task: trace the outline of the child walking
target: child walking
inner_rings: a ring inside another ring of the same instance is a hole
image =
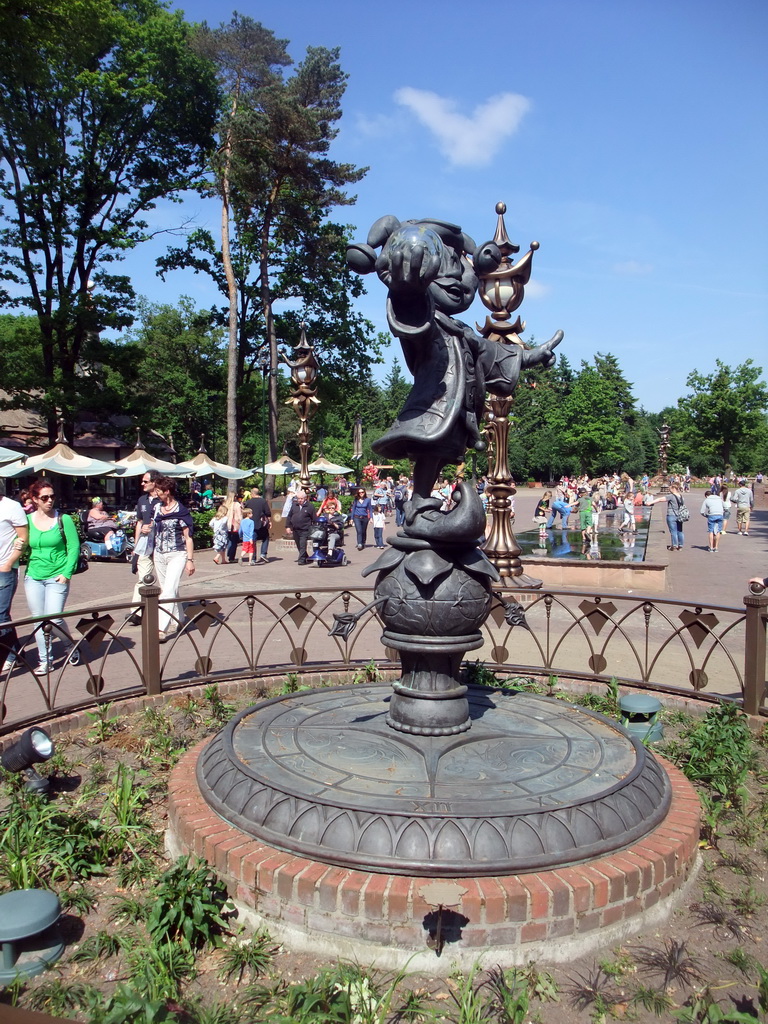
[[[247,564],[254,565],[254,542],[255,524],[253,520],[253,511],[249,508],[243,508],[241,524],[239,530],[239,535],[242,541],[241,558],[241,562],[245,563],[247,557]]]
[[[592,500],[585,488],[580,488],[578,492],[578,509],[580,521],[580,529],[582,533],[584,543],[592,536],[593,518],[593,509]]]
[[[383,532],[385,527],[386,517],[384,509],[380,506],[376,506],[376,511],[374,511],[372,519],[374,534],[374,546],[377,548],[384,548]]]
[[[214,564],[222,564],[225,560],[225,552],[227,544],[228,533],[227,524],[227,509],[223,503],[209,522],[213,535],[213,547],[215,552],[213,560]]]

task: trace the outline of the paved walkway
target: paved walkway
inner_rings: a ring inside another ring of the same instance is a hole
[[[647,561],[668,563],[666,596],[690,603],[718,604],[741,609],[748,578],[768,571],[768,503],[762,494],[747,538],[730,533],[723,539],[720,554],[708,553],[706,523],[698,514],[703,497],[699,489],[687,498],[691,516],[686,533],[686,545],[681,552],[667,552],[666,506],[659,504],[654,508],[649,527]],[[182,584],[181,596],[239,593],[252,589],[257,592],[296,590],[308,595],[321,586],[338,591],[348,588],[372,590],[374,577],[362,580],[359,572],[381,554],[374,548],[348,549],[349,565],[324,569],[311,565],[299,566],[292,543],[279,541],[270,545],[270,560],[266,565],[214,565],[212,550],[197,552],[198,571],[192,581]],[[126,562],[93,562],[89,570],[74,579],[67,611],[73,613],[130,601],[134,580]],[[68,703],[71,698],[79,698],[86,678],[82,667],[55,674],[39,684],[17,672],[10,675],[5,696],[7,722],[36,713],[40,684],[55,687],[57,703]],[[135,685],[139,632],[128,629],[120,650],[109,654],[109,691]],[[161,657],[174,677],[197,674],[194,648],[175,645],[162,651]],[[521,489],[516,498],[517,529],[536,528],[531,516],[542,493],[539,488]],[[279,633],[270,634],[270,655],[286,665],[292,658],[288,638]],[[219,644],[216,651],[217,670],[238,662],[237,645]],[[242,642],[249,643],[249,629],[254,626],[257,645],[270,617],[261,610],[250,625],[245,617]],[[15,620],[29,615],[23,585],[18,588],[13,607]],[[373,636],[360,639],[359,650],[371,641],[377,650]],[[386,536],[394,533],[394,521],[387,524]],[[103,673],[103,666],[94,665],[91,670]],[[270,609],[280,614],[278,605]],[[269,607],[268,597],[262,602]]]
[[[650,526],[646,561],[668,563],[666,596],[683,600],[740,607],[750,576],[768,574],[768,502],[765,492],[759,494],[748,537],[736,536],[735,524],[721,540],[721,550],[715,555],[707,551],[706,522],[699,514],[704,492],[697,490],[686,496],[691,516],[686,528],[686,543],[682,552],[670,552],[665,548],[669,540],[663,503],[655,506]],[[272,542],[269,564],[251,567],[239,564],[219,566],[213,564],[211,549],[196,552],[197,571],[192,580],[182,584],[182,593],[234,591],[255,587],[261,590],[283,590],[289,588],[307,592],[317,587],[373,587],[374,577],[360,578],[361,570],[375,560],[379,552],[371,546],[360,552],[352,545],[347,548],[350,564],[345,567],[320,569],[312,565],[297,566],[294,548],[287,542]],[[73,578],[68,608],[86,609],[130,598],[134,580],[126,563],[93,562],[88,572]],[[516,527],[519,532],[536,528],[532,521],[533,511],[542,491],[538,489],[520,488],[516,498]],[[14,617],[19,618],[29,615],[21,584],[14,602]],[[397,531],[391,519],[384,536],[392,535]]]

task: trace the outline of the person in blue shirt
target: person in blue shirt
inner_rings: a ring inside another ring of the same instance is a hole
[[[350,515],[356,530],[357,542],[357,549],[361,551],[365,547],[368,525],[372,515],[372,505],[371,500],[367,495],[366,489],[361,487],[356,491],[350,511]]]
[[[241,558],[241,562],[254,565],[254,542],[255,524],[253,518],[253,511],[247,507],[243,507],[243,516],[239,530],[239,536],[242,541]]]

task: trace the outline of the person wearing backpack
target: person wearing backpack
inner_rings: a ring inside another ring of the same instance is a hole
[[[684,535],[683,524],[689,517],[689,511],[685,505],[679,483],[671,483],[669,493],[656,498],[648,504],[654,505],[660,502],[667,502],[666,519],[670,535],[671,543],[667,546],[667,550],[681,550],[684,544]]]
[[[404,505],[408,497],[407,482],[403,476],[400,476],[398,483],[395,487],[393,493],[393,500],[395,511],[395,520],[398,527],[404,525],[405,519]]]

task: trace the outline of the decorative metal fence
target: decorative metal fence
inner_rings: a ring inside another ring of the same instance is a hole
[[[38,662],[33,630],[40,629],[48,636],[54,660],[60,643],[48,619],[25,619],[14,622],[23,645],[17,664],[0,675],[0,732],[125,696],[158,693],[185,686],[305,672],[333,674],[358,671],[369,661],[394,668],[396,656],[381,646],[381,625],[369,589],[240,592],[186,597],[178,632],[164,645],[158,641],[159,587],[144,586],[142,626],[135,629],[124,619],[131,609],[128,603],[110,605],[88,613],[73,611],[64,614],[74,635],[79,637],[80,665],[59,662],[44,676],[33,674]],[[560,676],[602,682],[614,676],[631,685],[708,700],[720,697],[739,700],[747,711],[756,715],[764,708],[768,595],[744,597],[744,608],[699,605],[657,598],[549,590],[540,592],[497,591],[484,631],[485,644],[474,656],[502,673]],[[525,611],[525,624],[509,625],[505,602],[520,601]]]

